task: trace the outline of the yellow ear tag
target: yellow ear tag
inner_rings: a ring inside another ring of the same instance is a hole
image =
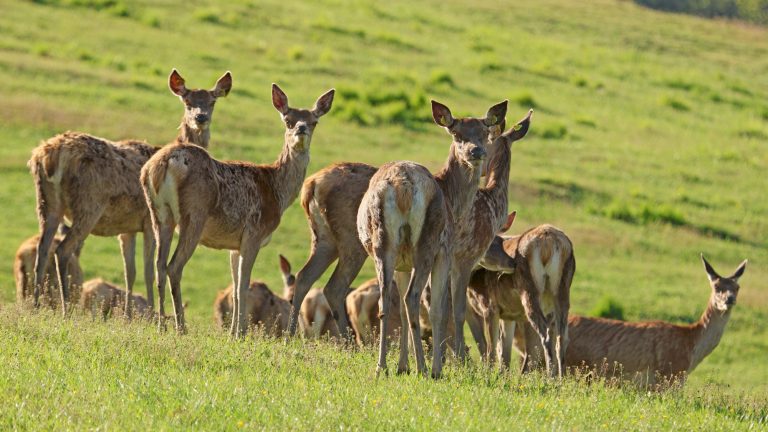
[[[488,120],[488,122],[492,125],[496,124],[497,123],[497,119],[496,116],[491,116]]]
[[[440,121],[441,125],[445,126],[449,125],[448,124],[447,120],[445,116],[441,116]]]
[[[513,130],[516,131],[520,130],[522,127],[522,125],[520,124],[516,124],[513,126]]]

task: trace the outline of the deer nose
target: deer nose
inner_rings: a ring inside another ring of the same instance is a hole
[[[732,295],[729,295],[726,300],[726,304],[729,305],[734,305],[736,302],[736,297]]]
[[[196,114],[194,118],[197,123],[204,123],[208,121],[208,116],[204,114]]]
[[[479,146],[475,146],[470,152],[471,157],[476,160],[481,159],[486,156],[486,152],[485,149]]]
[[[306,125],[304,124],[299,124],[297,128],[297,134],[306,134],[308,133],[308,129]]]

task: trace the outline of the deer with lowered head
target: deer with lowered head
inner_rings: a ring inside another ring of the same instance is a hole
[[[697,322],[685,326],[660,321],[630,322],[602,318],[573,316],[569,318],[569,329],[570,341],[564,363],[569,369],[586,368],[600,376],[630,381],[642,389],[662,390],[672,385],[683,385],[688,375],[716,348],[722,337],[736,302],[739,290],[739,279],[743,276],[748,260],[743,261],[732,275],[724,277],[718,274],[702,254],[701,258],[711,289],[710,297],[706,308]],[[534,347],[530,347],[532,339],[524,337],[520,344],[533,353],[540,345],[534,341]]]
[[[309,259],[297,275],[296,308],[305,294],[331,264],[338,259],[338,263],[324,289],[343,334],[347,326],[344,310],[345,292],[359,272],[368,256],[358,237],[355,227],[359,207],[370,181],[377,169],[367,164],[347,162],[331,165],[309,177],[302,188],[301,203],[306,213],[312,236],[312,245]],[[484,118],[454,118],[448,108],[433,100],[433,118],[451,134],[454,143],[472,143],[481,149],[490,145],[506,113],[506,101],[491,107]],[[479,185],[480,174],[479,163],[463,164],[455,157],[451,157],[442,170],[435,174],[439,185],[444,188],[452,204],[451,208],[457,219],[464,216]],[[292,322],[291,332],[295,331],[296,322]]]
[[[495,270],[481,269],[474,271],[469,283],[468,300],[474,314],[472,321],[484,321],[485,331],[480,335],[475,324],[469,326],[484,358],[491,358],[491,351],[497,344],[497,339],[500,335],[499,320],[504,320],[504,327],[501,358],[504,365],[509,366],[515,325],[523,326],[526,320],[530,323],[544,348],[544,354],[547,370],[552,377],[564,375],[564,363],[569,341],[567,320],[570,303],[570,288],[575,269],[575,260],[572,243],[565,233],[551,225],[545,224],[530,229],[518,236],[494,239],[480,264]],[[490,341],[485,341],[485,334],[489,335]]]
[[[506,101],[491,108],[485,119],[454,119],[449,109],[433,100],[432,107],[434,120],[449,131],[453,137],[445,167],[433,176],[424,166],[408,161],[385,164],[372,177],[358,209],[357,225],[360,242],[368,254],[373,257],[381,291],[381,334],[379,352],[378,371],[386,371],[387,334],[389,306],[388,295],[394,295],[393,277],[401,299],[400,311],[401,323],[399,373],[408,371],[409,340],[414,347],[418,373],[426,374],[419,320],[419,312],[421,295],[429,277],[431,281],[432,299],[430,307],[434,344],[432,376],[436,378],[442,374],[442,344],[447,328],[449,277],[452,258],[451,247],[455,240],[456,224],[463,222],[472,205],[479,183],[487,144],[492,134],[491,130],[503,122],[506,111]]]
[[[158,249],[156,265],[160,312],[163,313],[166,277],[170,278],[176,328],[180,332],[185,332],[185,321],[182,308],[181,283],[183,269],[199,243],[215,249],[226,249],[230,251],[230,265],[233,283],[233,318],[231,333],[242,338],[247,330],[246,313],[246,297],[250,284],[251,271],[260,248],[268,243],[284,212],[297,197],[309,163],[310,142],[319,119],[331,109],[335,90],[331,90],[319,97],[312,109],[297,109],[289,106],[287,95],[274,83],[272,89],[272,102],[285,124],[285,138],[281,153],[274,163],[259,165],[242,161],[224,162],[213,159],[203,147],[172,145],[159,150],[141,170],[141,182],[149,208]],[[179,238],[172,259],[168,262],[173,232],[178,225]]]
[[[34,298],[36,306],[45,275],[50,251],[57,228],[65,219],[70,228],[56,248],[57,273],[62,299],[62,309],[65,314],[69,287],[68,268],[74,252],[80,249],[88,235],[119,236],[127,289],[126,314],[130,311],[131,292],[135,279],[135,234],[140,231],[144,236],[144,273],[148,301],[152,306],[154,240],[149,214],[139,180],[140,171],[145,162],[160,149],[142,141],[128,140],[115,142],[79,132],[66,132],[48,139],[34,149],[28,164],[35,182],[37,197],[37,212],[41,233],[37,248],[39,252],[35,264]],[[194,90],[186,88],[184,80],[174,68],[169,78],[169,88],[186,105],[176,144],[192,144],[208,147],[209,129],[215,102],[219,98],[227,95],[233,85],[229,71],[218,80],[213,90]]]

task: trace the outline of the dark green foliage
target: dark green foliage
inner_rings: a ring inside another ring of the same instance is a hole
[[[590,316],[620,320],[624,320],[624,310],[621,304],[611,296],[603,296],[589,313]]]
[[[768,23],[768,0],[635,0],[636,3],[652,8],[671,12],[692,14],[711,18],[720,17],[745,20],[764,25]]]

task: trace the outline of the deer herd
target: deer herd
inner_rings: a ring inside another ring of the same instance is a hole
[[[62,309],[64,314],[77,299],[83,310],[105,319],[114,311],[165,322],[165,280],[169,280],[176,329],[180,334],[186,331],[182,290],[183,270],[198,245],[228,250],[232,284],[217,295],[213,308],[215,323],[238,339],[255,327],[269,336],[294,335],[298,329],[308,338],[328,337],[362,346],[378,345],[377,373],[386,371],[389,344],[399,339],[398,373],[409,372],[409,352],[413,349],[417,373],[428,374],[424,345],[431,354],[431,376],[439,378],[449,348],[457,364],[468,361],[463,329],[466,321],[483,361],[512,368],[513,353],[517,351],[522,372],[540,368],[557,378],[574,369],[585,369],[595,376],[624,380],[649,388],[683,379],[717,346],[736,300],[746,259],[731,276],[721,277],[701,255],[712,293],[701,319],[690,326],[658,322],[631,322],[569,315],[571,283],[576,269],[573,243],[562,230],[544,223],[515,236],[505,236],[516,214],[507,210],[512,143],[525,137],[532,123],[532,110],[507,130],[507,100],[492,106],[482,118],[455,117],[447,106],[432,100],[432,118],[451,137],[444,166],[434,173],[414,161],[396,161],[377,167],[357,162],[336,163],[306,178],[312,140],[319,120],[331,110],[335,93],[332,89],[321,95],[310,109],[292,107],[280,86],[272,85],[272,103],[286,126],[282,149],[273,164],[216,160],[208,151],[214,103],[231,92],[232,76],[227,71],[210,90],[189,89],[175,68],[169,76],[169,88],[185,105],[177,139],[161,148],[137,140],[111,141],[84,133],[64,132],[36,146],[28,163],[36,189],[40,234],[25,241],[18,250],[14,266],[18,301]],[[311,231],[310,257],[294,277],[287,258],[279,256],[285,296],[278,296],[262,282],[250,279],[254,261],[280,224],[281,216],[299,196]],[[78,258],[87,235],[117,236],[124,263],[125,289],[100,279],[84,282]],[[134,293],[136,234],[142,232],[146,297]],[[354,289],[350,288],[369,255],[377,276]],[[336,266],[323,289],[311,287],[335,261]],[[171,255],[174,232],[179,235]],[[157,313],[153,292],[157,288]]]

